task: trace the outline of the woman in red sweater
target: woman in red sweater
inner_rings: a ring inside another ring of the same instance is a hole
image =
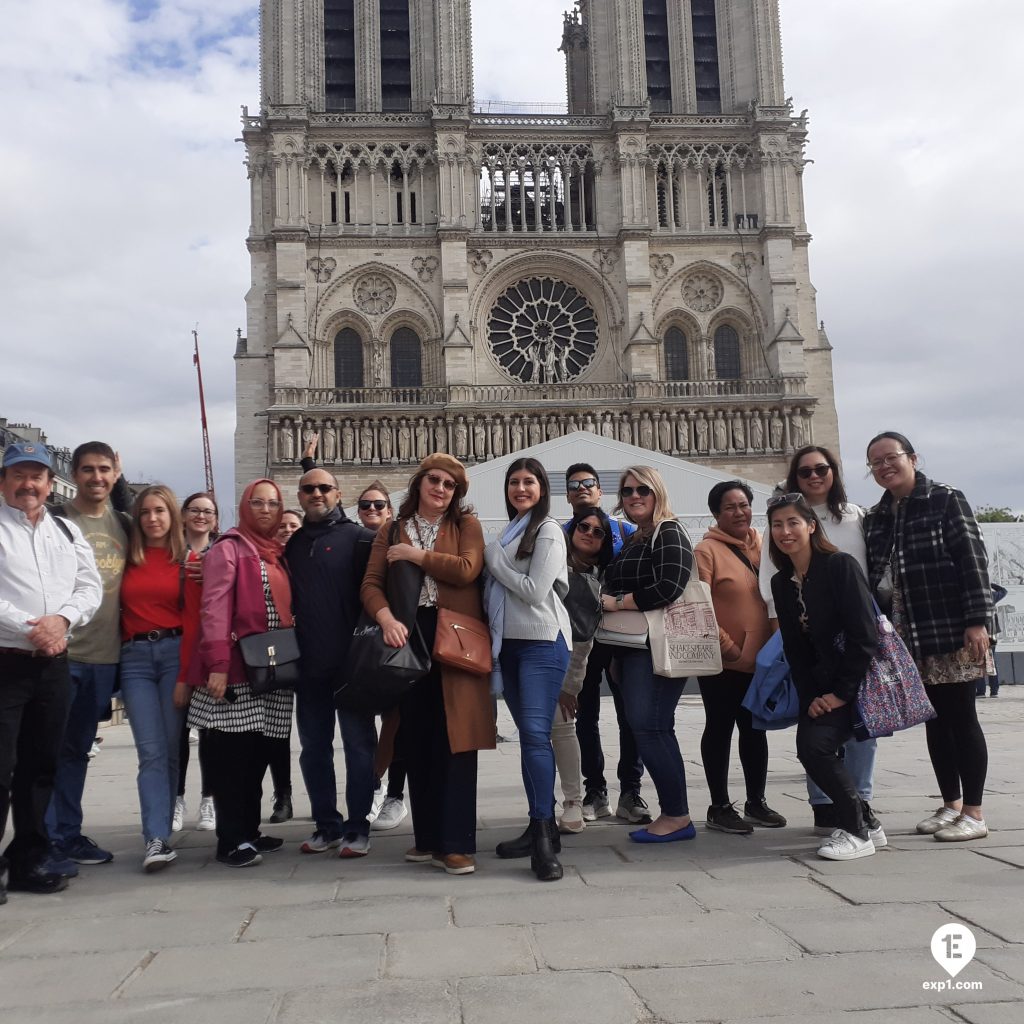
[[[138,786],[146,850],[142,866],[148,873],[162,868],[177,858],[169,843],[178,778],[178,748],[184,712],[175,707],[174,694],[184,630],[182,561],[186,552],[178,502],[170,489],[160,485],[144,488],[134,503],[128,557],[121,589],[121,612],[122,646],[120,666],[121,689],[138,755]]]

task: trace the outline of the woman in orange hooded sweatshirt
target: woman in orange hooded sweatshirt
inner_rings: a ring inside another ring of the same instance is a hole
[[[706,823],[708,828],[733,834],[750,834],[754,826],[783,827],[787,820],[767,806],[765,797],[768,757],[767,733],[753,728],[751,715],[741,704],[754,672],[756,654],[771,635],[766,606],[759,591],[758,576],[762,542],[758,530],[751,528],[753,491],[739,479],[718,483],[709,493],[708,505],[717,522],[694,548],[700,579],[709,584],[720,633],[724,670],[719,674],[698,679],[707,720],[701,743],[702,760],[711,797]],[[728,793],[728,776],[734,726],[739,730],[739,751],[746,789],[746,800],[742,818],[733,806]]]

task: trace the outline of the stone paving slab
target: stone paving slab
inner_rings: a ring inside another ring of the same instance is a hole
[[[1024,950],[1019,945],[998,950],[983,950],[978,953],[976,959],[1006,977],[1024,985]],[[1023,1011],[1020,1019],[1024,1019]]]
[[[1020,1024],[1022,1017],[1022,1008],[1020,1003],[1015,1001],[998,1003],[968,1004],[956,1004],[952,1008],[959,1017],[971,1024]]]
[[[461,1024],[525,1024],[529,1022],[549,1022],[553,1024],[638,1024],[649,1019],[644,1008],[624,979],[611,973],[578,971],[569,973],[544,973],[523,977],[463,980],[458,983],[458,995],[461,1008]]]
[[[277,1018],[278,1000],[263,993],[255,994],[233,993],[223,996],[202,996],[159,997],[143,1000],[122,999],[77,1004],[72,1007],[56,1007],[3,1010],[3,1024],[141,1024],[249,1024],[269,1024]]]
[[[764,1016],[729,1019],[722,1024],[780,1024],[780,1020],[784,1019],[786,1024],[948,1024],[951,1018],[938,1008],[922,1007],[897,1009],[846,1011],[835,1011],[810,1014],[785,1014],[783,1018],[779,1016]]]
[[[954,917],[971,925],[986,929],[1005,943],[1024,943],[1024,891],[1021,891],[1017,900],[941,900],[941,906]],[[1020,947],[1021,956],[1024,957],[1024,946]]]
[[[851,874],[835,873],[818,875],[820,883],[854,904],[879,903],[907,903],[932,902],[942,899],[1009,899],[1019,903],[1024,895],[1024,878],[1019,869],[997,864],[998,870],[974,871],[974,861],[963,864],[963,871],[935,877],[931,872],[909,873],[878,877],[867,874]],[[863,865],[865,860],[847,866]],[[880,858],[876,856],[868,859],[873,862]],[[981,863],[987,858],[975,858]]]
[[[384,934],[395,931],[437,930],[450,924],[449,897],[395,896],[355,900],[340,899],[329,903],[257,910],[245,932],[243,942],[277,938],[370,934]]]
[[[111,997],[115,992],[149,956],[146,949],[37,959],[6,957],[0,960],[0,996],[6,1009],[27,1006],[35,1007],[102,1000]]]
[[[703,909],[747,911],[761,906],[768,897],[773,907],[798,908],[828,913],[844,905],[845,901],[830,889],[818,884],[813,876],[775,878],[767,882],[755,879],[723,880],[692,875],[679,883],[681,889],[685,890]]]
[[[405,1024],[462,1024],[453,985],[441,980],[410,980],[390,979],[385,983],[358,983],[288,992],[282,998],[273,1024]]]
[[[268,940],[260,943],[225,944],[215,948],[163,949],[126,988],[125,994],[132,998],[179,994],[185,992],[199,994],[257,990],[280,991],[306,986],[316,986],[336,972],[353,982],[374,980],[379,976],[383,954],[383,937],[362,935],[305,939]]]
[[[528,929],[518,926],[487,928],[466,928],[393,934],[388,936],[386,973],[389,978],[454,978],[531,973],[537,971],[537,961]]]
[[[1024,986],[1005,980],[975,960],[970,969],[971,981],[981,981],[984,987],[980,992],[935,993],[922,990],[923,982],[946,977],[926,951],[901,958],[896,971],[891,953],[857,953],[835,956],[804,958],[788,962],[744,963],[741,971],[729,965],[634,971],[624,974],[657,1020],[673,1024],[749,1018],[751,993],[758,992],[770,1000],[775,1016],[833,1010],[837,1007],[872,1009],[931,1006],[999,1000],[1024,999]],[[922,938],[925,948],[931,935]]]

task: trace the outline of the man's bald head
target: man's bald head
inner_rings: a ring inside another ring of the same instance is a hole
[[[321,468],[314,468],[305,473],[300,479],[298,493],[298,500],[307,520],[315,522],[325,519],[338,505],[340,498],[337,479],[333,474]]]

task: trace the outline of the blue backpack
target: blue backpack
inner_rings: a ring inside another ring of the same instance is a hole
[[[787,728],[797,723],[799,716],[799,701],[797,692],[784,651],[781,631],[776,631],[757,654],[755,674],[741,705],[752,713],[754,729],[775,730]]]

